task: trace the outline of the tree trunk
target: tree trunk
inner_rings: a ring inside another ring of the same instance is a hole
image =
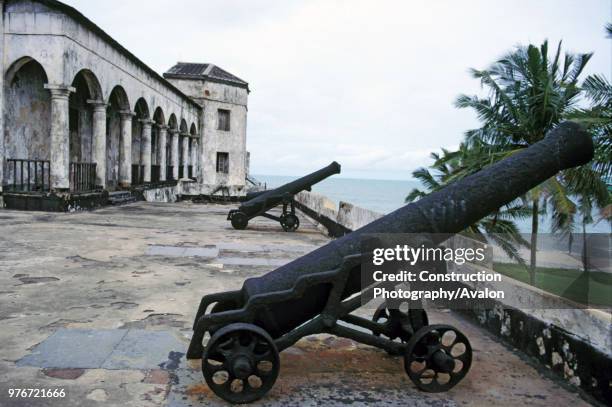
[[[583,239],[582,256],[583,270],[585,273],[589,271],[588,268],[588,259],[587,242],[586,227],[586,223],[583,219],[582,226],[582,233]]]
[[[535,287],[536,279],[536,262],[537,240],[538,229],[539,215],[539,203],[537,198],[533,200],[532,211],[532,224],[531,239],[530,262],[530,284]]]

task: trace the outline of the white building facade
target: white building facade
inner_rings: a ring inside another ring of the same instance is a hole
[[[246,132],[249,88],[248,83],[212,64],[178,63],[164,74],[165,78],[182,91],[203,106],[202,122],[201,127],[206,137],[206,142],[203,146],[201,171],[203,194],[209,195],[221,192],[234,196],[244,194],[245,183],[248,165],[246,145]]]
[[[190,194],[205,195],[221,192],[237,196],[245,194],[246,158],[246,120],[248,89],[247,83],[212,64],[177,64],[163,78],[75,9],[55,0],[0,0],[2,15],[0,30],[0,51],[3,74],[0,79],[0,126],[3,130],[0,139],[0,177],[4,202],[8,202],[7,196],[50,194],[61,198],[100,194],[115,191],[189,183]],[[188,77],[178,67],[201,66],[208,68]]]

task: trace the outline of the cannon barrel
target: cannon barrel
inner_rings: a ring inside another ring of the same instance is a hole
[[[304,190],[308,190],[315,184],[335,174],[340,173],[341,165],[334,161],[329,165],[312,173],[272,190],[253,194],[253,198],[243,203],[238,210],[242,212],[248,216],[252,216],[257,214],[281,203],[285,196],[292,196]]]
[[[361,249],[361,235],[376,233],[420,233],[455,234],[501,207],[519,197],[562,170],[584,164],[590,161],[593,155],[593,145],[590,137],[577,123],[565,122],[552,131],[541,141],[507,158],[489,166],[417,201],[401,208],[341,238],[336,240],[262,276],[246,280],[241,290],[244,300],[258,294],[291,289],[299,277],[307,274],[328,271],[338,267],[345,256],[359,253]],[[264,328],[274,337],[281,336],[322,312],[326,303],[330,287],[326,286],[309,287],[301,298],[271,307],[256,317],[256,323]],[[343,297],[347,298],[361,290],[360,266],[356,266],[351,272]]]

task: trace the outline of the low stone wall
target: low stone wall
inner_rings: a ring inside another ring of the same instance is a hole
[[[192,180],[184,179],[186,180],[179,180],[175,185],[161,186],[154,188],[144,189],[142,192],[143,199],[148,202],[176,202],[183,199],[183,197],[195,197],[200,195],[200,184]]]
[[[340,202],[337,220],[339,223],[352,230],[358,229],[380,218],[385,215],[366,209],[362,208],[346,202]]]
[[[326,229],[330,236],[338,237],[357,229],[383,216],[382,214],[366,209],[362,208],[346,202],[340,202],[338,209],[335,203],[325,196],[320,194],[304,191],[295,196],[298,208],[312,219],[319,226]]]
[[[143,197],[145,201],[150,202],[177,202],[179,195],[179,185],[163,187],[151,189],[147,189],[143,191]]]
[[[19,210],[58,212],[71,212],[91,210],[105,206],[108,199],[108,192],[104,191],[86,193],[52,192],[48,193],[8,192],[5,191],[3,195],[0,208]]]

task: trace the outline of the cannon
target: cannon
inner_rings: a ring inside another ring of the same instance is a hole
[[[258,216],[262,216],[279,222],[285,231],[290,232],[297,230],[300,224],[299,219],[295,213],[294,200],[294,196],[298,193],[305,190],[310,191],[312,186],[333,175],[341,172],[341,166],[335,161],[329,165],[308,175],[298,179],[272,190],[266,191],[260,191],[247,194],[247,201],[242,204],[238,209],[234,209],[229,211],[227,218],[235,229],[241,230],[246,228],[250,219]],[[278,217],[267,212],[282,203],[282,214]]]
[[[362,286],[360,265],[364,257],[360,240],[366,235],[384,233],[422,233],[437,245],[493,211],[514,200],[561,170],[587,163],[593,156],[593,141],[582,128],[575,123],[567,122],[560,125],[538,143],[430,194],[262,276],[247,279],[240,290],[206,295],[201,299],[193,327],[194,331],[187,354],[190,359],[202,358],[202,372],[208,385],[215,394],[231,403],[248,403],[263,397],[272,387],[279,373],[279,353],[296,343],[301,337],[321,333],[328,333],[386,350],[390,354],[404,356],[404,371],[420,390],[430,392],[446,391],[459,383],[468,372],[472,361],[472,349],[466,335],[450,325],[430,324],[424,309],[397,310],[380,307],[371,320],[353,314],[362,304],[362,298],[372,288]],[[448,331],[455,339],[450,345],[441,341]],[[456,345],[464,350],[459,354],[452,353]]]

